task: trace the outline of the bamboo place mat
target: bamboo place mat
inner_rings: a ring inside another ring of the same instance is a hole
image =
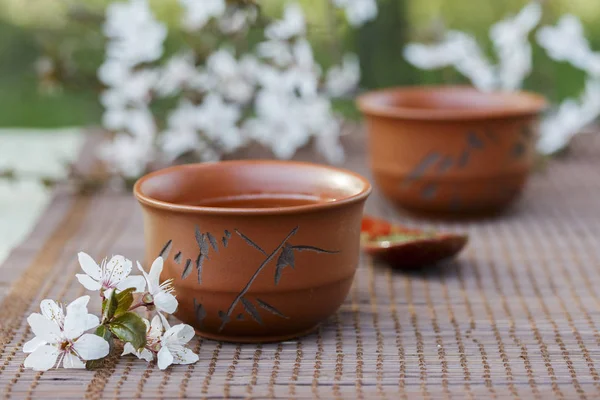
[[[396,211],[375,192],[368,202],[367,212],[402,222],[469,232],[471,243],[456,263],[405,275],[362,257],[353,288],[341,310],[314,334],[294,341],[264,345],[237,345],[194,339],[191,345],[201,355],[199,363],[189,366],[177,366],[164,372],[135,358],[110,358],[107,368],[97,371],[57,370],[41,373],[23,369],[22,344],[32,336],[25,319],[45,297],[69,301],[85,292],[73,277],[77,270],[76,252],[86,250],[96,258],[116,253],[139,259],[143,250],[140,210],[131,195],[108,194],[73,198],[59,189],[31,237],[14,250],[0,271],[0,392],[6,398],[247,398],[460,398],[516,397],[591,398],[600,396],[600,335],[598,329],[600,323],[600,135],[580,137],[567,159],[552,161],[547,170],[534,176],[523,199],[506,215],[493,219],[458,223],[415,220]],[[363,141],[357,140],[349,146],[348,167],[367,175]]]

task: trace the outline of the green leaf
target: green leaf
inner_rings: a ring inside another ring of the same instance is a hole
[[[129,342],[137,349],[143,348],[146,343],[146,326],[140,316],[133,312],[127,312],[116,317],[110,322],[109,327],[110,331],[118,338],[124,342]]]
[[[103,302],[102,306],[103,318],[103,322],[110,321],[113,317],[117,308],[118,304],[116,295],[115,290],[112,290],[110,297],[106,298]]]
[[[95,333],[96,335],[104,338],[109,344],[109,355],[112,351],[114,346],[112,333],[110,331],[105,325],[101,325],[97,327]],[[97,369],[102,367],[104,362],[104,357],[103,359],[89,360],[86,363],[86,368],[90,370],[93,369]]]
[[[117,302],[117,306],[114,315],[117,316],[121,315],[128,311],[131,306],[133,302],[133,293],[135,290],[135,288],[129,288],[124,290],[116,295]]]

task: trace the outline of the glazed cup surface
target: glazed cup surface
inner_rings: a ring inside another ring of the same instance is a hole
[[[145,176],[136,183],[134,191],[143,211],[147,263],[161,254],[166,261],[161,280],[173,278],[179,305],[175,315],[184,322],[193,326],[200,335],[214,339],[237,342],[266,342],[289,339],[309,332],[338,309],[350,288],[358,262],[361,220],[364,203],[371,190],[368,181],[352,172],[314,164],[277,161],[230,161],[172,167]],[[264,207],[216,206],[197,205],[240,196],[255,198],[268,197],[303,199],[299,204],[269,205]]]
[[[437,214],[474,214],[500,211],[514,201],[522,191],[534,162],[539,115],[546,105],[542,97],[527,92],[505,93],[484,93],[469,87],[409,87],[370,92],[358,98],[358,105],[367,120],[370,164],[376,183],[385,195],[401,207],[415,211]]]

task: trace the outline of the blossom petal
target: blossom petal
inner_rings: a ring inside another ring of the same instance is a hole
[[[62,363],[63,368],[68,369],[85,369],[85,363],[78,357],[75,354],[69,353],[65,355],[65,356]]]
[[[78,337],[87,330],[94,328],[99,325],[99,320],[97,316],[88,313],[87,305],[89,301],[89,296],[82,296],[67,306],[67,314],[65,318],[63,331],[65,336],[70,339],[74,339]]]
[[[154,360],[154,356],[152,352],[147,349],[143,349],[138,355],[138,356],[140,359],[144,359],[145,361],[150,362]]]
[[[85,318],[84,332],[97,327],[100,325],[100,321],[98,316],[91,314],[87,314]]]
[[[162,257],[157,257],[153,263],[150,270],[149,275],[148,273],[149,290],[155,290],[159,287],[160,281],[160,276],[162,272],[163,268],[164,262]],[[152,289],[149,287],[152,286]]]
[[[98,264],[94,260],[93,258],[86,253],[80,252],[78,255],[78,260],[84,272],[92,278],[98,281],[101,279],[101,270]]]
[[[34,338],[27,342],[23,345],[23,352],[27,353],[31,353],[35,351],[38,348],[42,346],[47,344],[47,342],[40,338],[36,337],[34,337]]]
[[[40,303],[41,314],[47,318],[47,319],[51,320],[61,327],[64,322],[64,312],[62,308],[58,303],[53,300],[45,299]]]
[[[66,308],[67,314],[76,313],[86,313],[87,315],[87,306],[90,300],[90,296],[89,295],[85,295],[76,299],[69,304]]]
[[[154,300],[154,304],[159,311],[163,311],[171,315],[178,307],[178,303],[174,295],[170,293],[162,292],[162,291],[153,296]]]
[[[135,292],[142,292],[145,290],[146,282],[145,277],[138,275],[134,276],[129,276],[121,281],[115,288],[120,291],[124,290],[128,288],[135,288]]]
[[[149,276],[143,268],[139,262],[137,262],[137,266],[140,271],[141,273],[142,271],[143,276],[145,279],[148,285],[147,291],[150,292],[152,292],[152,285]]]
[[[132,354],[139,358],[149,362],[153,361],[154,357],[153,353],[147,349],[142,349],[142,351],[137,351],[133,346],[131,343],[126,343],[124,347],[124,352],[123,350],[122,356],[130,354]]]
[[[157,315],[160,319],[162,323],[163,327],[163,333],[171,328],[171,327],[167,319],[161,312],[157,312]]]
[[[172,355],[174,364],[189,364],[197,362],[199,360],[199,356],[192,351],[192,350],[180,345],[171,346],[171,344],[168,348]]]
[[[175,344],[182,345],[187,343],[193,338],[195,334],[194,329],[190,326],[186,324],[178,324],[166,331],[161,342],[166,345]]]
[[[193,328],[189,325],[185,324],[180,324],[184,327],[179,331],[178,336],[179,343],[184,344],[188,343],[195,335],[195,332]]]
[[[161,344],[164,346],[171,344],[180,344],[179,341],[179,335],[180,331],[184,328],[184,324],[178,324],[168,329],[164,334],[161,339]]]
[[[31,327],[31,329],[36,336],[48,343],[57,343],[60,339],[61,335],[61,331],[59,326],[54,322],[48,319],[42,315],[38,313],[33,313],[26,319]]]
[[[107,341],[101,337],[93,334],[84,334],[75,342],[73,346],[75,350],[79,355],[79,356],[85,360],[93,360],[102,358],[109,354],[109,345]]]
[[[128,276],[132,269],[132,265],[131,261],[120,255],[115,255],[110,259],[106,265],[104,274],[103,279],[104,283],[111,287],[115,286],[124,279]]]
[[[24,368],[30,368],[37,371],[47,371],[55,365],[60,352],[58,348],[54,346],[48,345],[39,347],[25,359],[24,364]]]
[[[102,286],[101,284],[93,279],[89,276],[84,274],[76,274],[76,277],[81,284],[88,290],[95,291],[99,290]]]
[[[168,322],[166,326],[165,323],[167,321],[163,321],[164,317],[159,313],[154,316],[148,330],[147,336],[149,339],[156,340],[160,339],[165,331],[168,329]]]
[[[165,346],[160,349],[157,356],[159,369],[163,370],[165,369],[173,363],[174,359],[168,348]]]
[[[125,343],[121,356],[124,356],[129,354],[133,354],[139,357],[136,350],[131,343],[127,342],[128,343]]]

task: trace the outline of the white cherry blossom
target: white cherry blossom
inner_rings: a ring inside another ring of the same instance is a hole
[[[178,0],[184,9],[183,18],[183,24],[185,28],[191,31],[199,30],[205,26],[211,18],[216,18],[221,16],[225,13],[226,7],[226,0]]]
[[[470,79],[476,87],[482,90],[489,91],[494,89],[496,85],[496,78],[494,68],[483,54],[475,39],[471,35],[458,31],[448,31],[441,42],[429,45],[417,44],[411,44],[407,45],[404,51],[405,58],[412,64],[423,69],[435,69],[452,65],[462,74]]]
[[[590,123],[600,116],[600,80],[591,78],[586,81],[585,91],[579,100],[568,99],[563,102],[554,113],[551,114],[542,121],[540,129],[541,136],[537,146],[538,151],[544,154],[551,155],[561,150],[566,147],[572,138]]]
[[[213,90],[219,91],[225,98],[243,104],[251,100],[254,93],[254,89],[255,75],[258,68],[257,61],[254,57],[248,55],[244,57],[238,62],[232,53],[225,49],[220,49],[210,55],[206,62],[206,71],[213,80]]]
[[[492,26],[490,33],[499,61],[498,65],[493,65],[484,54],[474,37],[463,32],[457,31],[450,31],[446,32],[442,41],[431,45],[415,44],[408,44],[404,51],[404,56],[411,64],[423,69],[435,69],[453,65],[461,74],[470,79],[474,86],[483,91],[502,90],[515,90],[520,87],[524,79],[531,72],[531,49],[528,39],[528,34],[538,25],[541,15],[541,9],[538,3],[531,3],[525,7],[515,16],[499,22]]]
[[[158,315],[153,318],[151,324],[144,320],[147,326],[146,347],[141,350],[136,350],[130,343],[126,343],[122,355],[132,354],[149,362],[154,360],[156,355],[158,359],[158,366],[162,370],[173,364],[190,364],[198,361],[198,355],[184,346],[195,336],[193,328],[185,324],[181,324],[170,327],[167,321]]]
[[[112,140],[101,145],[98,151],[99,158],[106,162],[107,167],[113,172],[117,173],[127,178],[136,178],[142,175],[146,170],[148,165],[154,158],[154,152],[152,140],[145,138],[137,138],[125,132],[118,132]]]
[[[240,147],[244,142],[241,132],[238,127],[237,124],[241,116],[241,111],[236,104],[227,104],[219,94],[210,93],[206,96],[201,105],[197,107],[196,121],[198,127],[206,137],[223,148],[226,152],[230,152]]]
[[[197,362],[200,357],[192,351],[184,346],[195,336],[194,328],[186,324],[180,324],[170,327],[166,321],[155,317],[152,324],[162,322],[165,331],[160,340],[160,349],[157,355],[159,369],[163,370],[172,364],[191,364]]]
[[[244,9],[235,7],[231,7],[219,20],[219,27],[222,32],[228,34],[237,33],[247,28],[248,26],[256,21],[258,13],[256,7],[251,7]]]
[[[584,34],[583,26],[577,17],[568,14],[560,18],[556,26],[546,26],[541,28],[537,34],[538,43],[543,47],[551,58],[557,61],[565,61],[588,74],[584,92],[579,100],[568,99],[559,105],[558,109],[543,120],[540,128],[541,134],[537,150],[544,154],[553,154],[566,147],[572,138],[600,115],[600,53],[592,51]]]
[[[352,26],[357,27],[361,26],[367,22],[376,19],[378,12],[378,8],[375,0],[333,0],[333,2],[336,6],[345,10],[346,17],[348,21]]]
[[[358,85],[360,78],[360,65],[358,57],[354,54],[346,54],[341,65],[330,68],[327,73],[326,82],[326,87],[329,94],[335,97],[340,97],[346,95],[354,90]]]
[[[85,274],[76,274],[77,279],[86,289],[94,291],[103,291],[115,289],[121,291],[130,288],[135,288],[137,292],[142,292],[145,287],[145,279],[141,276],[130,276],[132,268],[132,262],[124,257],[119,255],[114,256],[109,260],[105,258],[99,265],[95,262],[93,258],[86,253],[80,252],[78,255],[78,261]]]
[[[541,5],[537,2],[531,2],[522,9],[517,15],[512,18],[508,18],[493,25],[490,29],[490,36],[499,60],[498,71],[498,86],[505,90],[516,90],[521,87],[524,79],[531,72],[532,66],[531,45],[529,44],[528,35],[539,23],[542,13]]]
[[[44,300],[41,304],[41,313],[32,313],[27,320],[35,337],[24,345],[23,349],[24,353],[31,353],[24,361],[25,368],[31,368],[38,371],[46,371],[53,367],[76,368],[85,368],[85,361],[104,358],[109,352],[109,343],[101,337],[84,332],[99,326],[99,318],[88,313],[87,308],[90,296],[82,296],[68,305],[65,312],[62,306],[51,300]]]
[[[290,3],[286,5],[282,19],[272,22],[265,30],[265,35],[268,39],[275,40],[288,40],[298,36],[303,36],[306,31],[306,23],[304,13],[300,5],[296,3]]]
[[[126,2],[114,2],[109,5],[106,12],[106,21],[104,27],[104,34],[111,39],[108,43],[106,51],[109,59],[117,59],[131,66],[141,63],[154,61],[161,57],[163,50],[163,42],[167,34],[166,26],[155,19],[146,0],[130,0]]]
[[[188,52],[188,53],[175,55],[170,58],[160,72],[159,76],[155,84],[155,87],[158,93],[163,96],[168,96],[176,94],[182,89],[189,85],[195,79],[199,72],[194,62],[194,55]]]
[[[279,67],[286,67],[293,63],[294,59],[294,55],[292,53],[292,49],[289,43],[283,40],[268,40],[258,44],[256,52],[259,56],[269,60]]]
[[[146,346],[140,350],[136,349],[131,343],[125,343],[121,356],[132,354],[145,361],[150,362],[154,360],[154,353],[150,349],[154,349],[160,342],[160,338],[163,333],[161,319],[157,314],[153,320],[151,325],[146,318],[142,318],[147,330],[146,335]]]
[[[148,274],[138,262],[137,264],[138,268],[142,273],[147,284],[146,294],[144,296],[144,301],[148,304],[153,304],[158,312],[164,312],[171,315],[177,309],[178,303],[175,297],[172,293],[174,291],[173,284],[173,280],[169,279],[161,283],[160,282],[160,276],[162,272],[164,262],[162,257],[157,257],[153,263]]]

